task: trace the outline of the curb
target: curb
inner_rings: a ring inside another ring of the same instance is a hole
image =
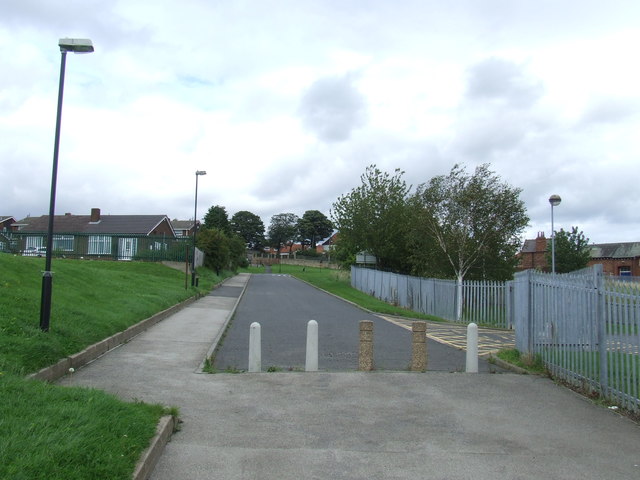
[[[490,354],[488,358],[498,366],[504,369],[513,371],[513,372],[524,375],[529,375],[532,373],[522,368],[507,362],[499,358],[495,354]]]
[[[91,362],[113,349],[130,340],[144,331],[171,315],[193,303],[203,296],[198,294],[180,303],[166,309],[129,327],[125,330],[117,333],[105,339],[87,347],[81,351],[62,359],[56,363],[37,372],[30,374],[25,378],[41,380],[48,382],[53,382],[68,374],[70,368],[77,369]]]
[[[196,373],[204,373],[204,369],[206,364],[206,361],[211,358],[214,354],[217,348],[219,342],[226,332],[226,331],[231,320],[235,314],[235,312],[252,278],[253,274],[249,274],[249,278],[245,284],[242,291],[238,297],[233,307],[230,311],[228,315],[222,328],[218,332],[206,354],[204,358],[199,366],[196,370]]]
[[[168,442],[175,428],[177,420],[174,416],[163,416],[158,423],[154,437],[152,438],[149,446],[142,454],[136,465],[132,478],[134,480],[145,480],[150,476],[154,469],[164,450],[165,446]]]

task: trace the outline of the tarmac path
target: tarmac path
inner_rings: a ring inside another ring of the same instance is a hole
[[[192,304],[58,382],[62,385],[80,385],[105,390],[124,399],[178,406],[183,423],[167,445],[150,479],[155,480],[216,480],[385,479],[402,480],[427,479],[450,480],[541,479],[640,479],[640,428],[636,424],[569,391],[545,378],[527,375],[485,375],[443,372],[385,372],[201,374],[199,365],[226,325],[249,276],[240,274],[210,295]]]
[[[386,370],[405,371],[409,369],[411,358],[411,321],[403,319],[394,319],[368,313],[340,299],[315,288],[288,275],[262,274],[253,275],[221,346],[215,356],[214,367],[220,371],[247,371],[250,323],[256,321],[261,324],[263,370],[304,370],[307,322],[313,318],[319,324],[319,369],[326,371],[341,371],[356,370],[358,364],[359,320],[370,320],[374,322],[374,356],[376,370]],[[431,321],[428,327],[429,338],[438,340],[428,342],[428,370],[455,371],[464,371],[466,362],[466,326],[440,324]],[[480,371],[485,373],[500,370],[481,358],[479,362]],[[480,335],[482,353],[489,348],[496,350],[496,339],[492,340],[491,347],[487,346],[488,335]],[[464,333],[454,345],[451,340],[451,332],[460,333],[463,329]],[[513,337],[513,332],[499,332],[503,335]],[[450,335],[445,338],[443,326]],[[437,338],[430,332],[440,332]]]

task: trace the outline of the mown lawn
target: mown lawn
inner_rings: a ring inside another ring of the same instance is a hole
[[[26,379],[23,375],[36,371],[130,326],[147,317],[194,295],[199,291],[209,291],[220,279],[208,270],[200,271],[200,288],[185,287],[184,274],[159,264],[136,262],[112,262],[54,259],[53,298],[50,331],[44,334],[39,328],[41,272],[44,268],[44,259],[0,254],[0,404],[0,479],[129,479],[139,457],[153,435],[160,416],[167,411],[163,406],[124,402],[103,392],[81,388],[66,388]]]

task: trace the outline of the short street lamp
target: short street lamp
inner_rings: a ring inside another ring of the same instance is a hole
[[[554,207],[559,205],[561,202],[561,197],[555,194],[550,196],[549,201],[551,208],[551,224],[552,230],[551,234],[552,254],[551,256],[552,260],[552,273],[555,274],[555,241],[554,218]]]
[[[66,56],[67,52],[81,53],[90,53],[95,50],[90,39],[78,39],[64,38],[59,40],[59,45],[61,53],[61,61],[57,111],[53,161],[48,224],[46,247],[46,254],[45,269],[43,273],[42,284],[40,319],[40,326],[41,330],[47,332],[49,328],[51,308],[52,286],[52,278],[51,265],[53,246],[53,231],[58,161],[60,131],[66,60]]]
[[[195,195],[194,218],[193,247],[192,270],[192,274],[191,285],[194,286],[196,285],[196,272],[195,267],[196,245],[197,223],[197,207],[198,185],[198,177],[201,175],[206,175],[206,171],[195,171],[196,178],[195,189]]]

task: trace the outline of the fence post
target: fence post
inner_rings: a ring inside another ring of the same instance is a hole
[[[466,373],[478,373],[478,326],[474,323],[470,323],[467,327],[467,338],[466,361]]]
[[[257,322],[253,322],[250,326],[249,351],[248,371],[252,373],[261,372],[261,325]]]
[[[607,338],[606,331],[606,312],[603,268],[602,264],[596,264],[593,267],[595,293],[596,297],[596,316],[598,332],[599,358],[600,362],[599,369],[599,380],[602,396],[609,396],[608,367]]]
[[[314,372],[318,371],[318,323],[314,320],[310,320],[307,325],[307,333],[306,354],[305,371],[310,372]]]
[[[426,322],[420,321],[414,321],[412,324],[412,356],[411,371],[425,372],[427,368],[427,359],[426,336]]]
[[[370,371],[374,369],[373,354],[373,321],[369,320],[361,320],[359,323],[359,359],[358,370],[363,371]]]

